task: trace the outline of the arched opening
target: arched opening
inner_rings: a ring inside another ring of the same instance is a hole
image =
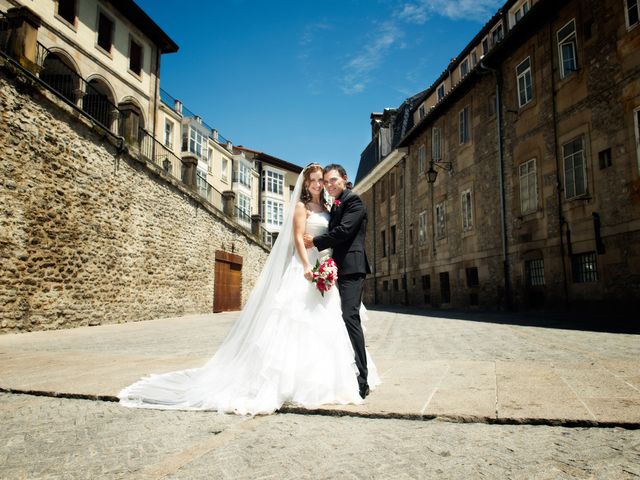
[[[97,79],[92,79],[87,83],[84,98],[83,96],[82,108],[85,112],[100,123],[107,129],[112,130],[113,120],[116,109],[111,91],[104,81]]]
[[[44,60],[42,70],[40,73],[40,79],[72,103],[76,104],[79,92],[80,76],[70,63],[64,56],[56,53],[49,53]]]

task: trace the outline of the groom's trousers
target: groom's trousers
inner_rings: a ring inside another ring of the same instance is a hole
[[[360,310],[365,274],[353,274],[349,275],[339,276],[338,283],[338,287],[341,298],[342,315],[354,350],[356,363],[359,373],[358,379],[359,385],[367,384],[367,365],[365,345],[365,341],[360,318]]]

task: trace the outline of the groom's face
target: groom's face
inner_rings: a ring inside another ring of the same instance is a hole
[[[334,169],[329,171],[324,174],[324,182],[325,188],[330,196],[335,198],[340,196],[340,195],[344,190],[346,186],[347,177],[342,177],[338,171]]]

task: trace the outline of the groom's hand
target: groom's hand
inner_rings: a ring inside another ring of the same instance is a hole
[[[307,249],[312,248],[314,247],[313,240],[313,236],[307,233],[303,235],[303,240],[304,244]]]

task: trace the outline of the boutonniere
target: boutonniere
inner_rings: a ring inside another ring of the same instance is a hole
[[[334,207],[336,208],[340,206],[341,205],[341,201],[338,199],[336,199],[333,204]]]

